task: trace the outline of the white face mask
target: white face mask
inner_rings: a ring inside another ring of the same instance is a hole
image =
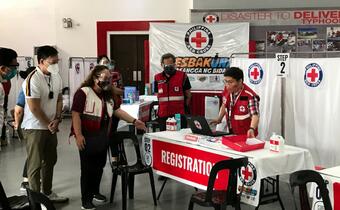
[[[51,73],[52,74],[58,74],[59,72],[59,68],[58,64],[52,64],[48,66],[47,71]]]

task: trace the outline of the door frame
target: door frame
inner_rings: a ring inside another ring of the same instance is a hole
[[[150,23],[155,22],[173,23],[176,21],[172,20],[153,20],[149,21],[97,21],[96,26],[97,24],[97,56],[105,54],[108,54],[108,44],[107,46],[108,35],[106,34],[113,32],[121,32],[121,34],[123,34],[129,32],[146,32],[148,35],[149,31]]]

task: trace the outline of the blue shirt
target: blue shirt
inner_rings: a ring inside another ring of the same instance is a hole
[[[23,89],[21,89],[18,96],[16,104],[17,105],[23,108],[25,107],[25,97]]]

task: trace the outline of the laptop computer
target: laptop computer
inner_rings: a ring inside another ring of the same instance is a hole
[[[191,116],[188,120],[189,126],[191,129],[193,133],[198,134],[210,136],[216,137],[219,136],[229,135],[229,133],[220,131],[212,131],[205,117],[201,116]]]

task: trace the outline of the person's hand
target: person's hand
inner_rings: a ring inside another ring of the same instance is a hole
[[[85,149],[85,146],[86,144],[84,136],[82,134],[80,135],[76,135],[76,142],[77,146],[80,151]]]
[[[255,134],[254,129],[249,129],[247,132],[247,137],[250,138],[255,138]]]
[[[56,133],[58,130],[59,132],[58,127],[60,121],[57,119],[52,120],[49,124],[48,127],[48,128],[52,134]]]
[[[217,117],[217,119],[212,119],[210,123],[210,124],[215,125],[216,125],[221,123],[221,119],[220,121]]]
[[[146,131],[146,128],[145,123],[140,120],[137,119],[134,124],[134,125],[137,129]]]

